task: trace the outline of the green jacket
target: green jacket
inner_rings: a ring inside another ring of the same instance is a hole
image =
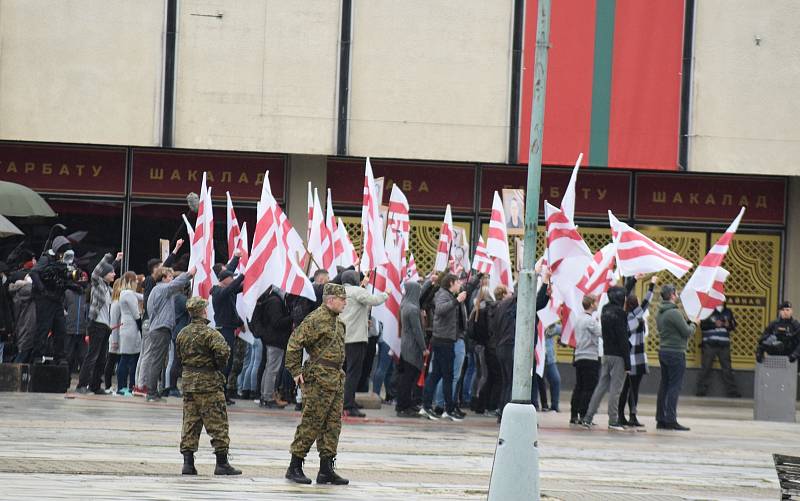
[[[176,351],[183,364],[182,377],[182,392],[209,392],[224,391],[225,378],[222,372],[226,366],[231,350],[220,332],[208,326],[208,320],[201,318],[193,318],[190,324],[181,330],[176,339]]]
[[[660,339],[660,350],[667,351],[685,352],[687,348],[689,338],[695,333],[695,324],[687,320],[675,304],[671,302],[663,302],[660,306],[656,321]]]
[[[290,336],[285,356],[285,365],[294,378],[302,373],[305,383],[319,386],[330,389],[337,389],[343,382],[343,372],[341,368],[344,362],[345,350],[345,327],[338,315],[323,304],[306,317]],[[303,348],[309,353],[309,360],[301,367]]]

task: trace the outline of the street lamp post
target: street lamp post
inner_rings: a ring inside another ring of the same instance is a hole
[[[527,186],[523,265],[517,283],[517,307],[512,394],[512,401],[504,407],[489,489],[489,501],[500,501],[539,499],[539,461],[536,412],[531,400],[534,337],[536,333],[536,310],[535,306],[536,284],[535,272],[537,228],[542,158],[542,145],[544,118],[550,23],[550,0],[538,0],[538,9],[529,154]]]

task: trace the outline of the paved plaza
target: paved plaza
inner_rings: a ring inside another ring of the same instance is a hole
[[[179,399],[147,404],[142,399],[108,396],[0,393],[0,498],[18,500],[65,499],[315,499],[338,500],[485,499],[487,492],[497,431],[495,419],[471,416],[461,424],[398,419],[389,406],[369,412],[367,421],[346,421],[342,433],[338,466],[342,475],[351,479],[350,487],[295,486],[282,480],[289,458],[287,450],[300,414],[289,410],[264,411],[251,402],[240,401],[230,411],[233,465],[245,471],[241,477],[216,478],[212,475],[214,458],[205,434],[198,457],[199,477],[180,477],[181,457],[177,449],[181,411]],[[605,429],[606,415],[597,415],[597,431],[569,429],[565,412],[540,414],[541,485],[543,498],[563,500],[683,500],[716,499],[735,500],[780,499],[771,453],[800,455],[799,424],[752,422],[752,402],[685,398],[679,409],[682,424],[692,427],[692,432],[655,431],[653,397],[643,396],[642,411],[648,432],[610,432]],[[315,477],[319,462],[313,449],[305,468],[308,475]]]

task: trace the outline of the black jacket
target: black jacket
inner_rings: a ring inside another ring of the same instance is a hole
[[[797,319],[791,318],[786,320],[778,318],[768,325],[759,341],[757,351],[766,352],[772,355],[778,355],[789,356],[795,358],[800,358],[800,323]],[[773,334],[777,342],[782,344],[776,345],[775,349],[768,349],[763,343],[769,339]]]
[[[611,287],[608,292],[609,303],[604,306],[601,315],[601,324],[603,343],[603,349],[604,355],[611,356],[618,356],[623,358],[626,371],[630,369],[630,348],[629,335],[627,321],[627,315],[623,306],[625,301],[626,295],[625,289],[618,287]]]
[[[292,330],[292,317],[282,298],[277,293],[272,292],[262,301],[260,301],[256,311],[259,316],[258,323],[263,330],[260,337],[265,345],[270,346],[277,347],[285,350]]]
[[[217,328],[235,329],[244,325],[236,310],[236,297],[242,290],[242,286],[245,276],[241,274],[227,286],[215,285],[211,290],[211,296],[214,312],[214,318]],[[235,257],[225,268],[233,273],[238,265],[239,259]]]
[[[505,299],[500,303],[495,312],[493,317],[493,325],[490,325],[490,329],[494,330],[494,335],[497,336],[497,346],[510,345],[514,345],[515,341],[515,337],[517,310],[517,295],[516,293],[509,298]],[[536,298],[536,311],[540,310],[546,306],[549,300],[548,291],[548,286],[544,285],[539,289]],[[538,336],[534,336],[534,341],[538,340]]]

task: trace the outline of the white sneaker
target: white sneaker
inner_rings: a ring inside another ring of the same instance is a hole
[[[625,431],[624,427],[617,423],[610,423],[608,426],[609,431]]]
[[[457,416],[448,414],[446,411],[442,413],[441,419],[446,420],[450,420],[455,422],[459,422],[464,421],[462,420],[464,419]]]
[[[434,421],[439,420],[439,419],[444,417],[444,413],[441,417],[436,414],[431,410],[426,409],[423,407],[420,412],[420,415]]]

